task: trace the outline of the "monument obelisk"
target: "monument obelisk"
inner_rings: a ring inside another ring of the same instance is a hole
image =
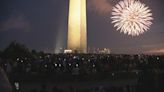
[[[69,49],[73,51],[74,52],[83,53],[87,53],[87,31],[86,16],[86,0],[70,0],[69,3],[69,11],[68,26],[68,34],[67,49]]]

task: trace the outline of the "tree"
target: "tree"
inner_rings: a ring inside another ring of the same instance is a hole
[[[1,50],[0,53],[0,57],[1,59],[2,52]]]
[[[14,41],[15,42],[13,42],[4,50],[2,54],[2,58],[16,60],[16,58],[20,57],[19,58],[31,57],[32,56],[29,50],[25,45],[18,43]]]

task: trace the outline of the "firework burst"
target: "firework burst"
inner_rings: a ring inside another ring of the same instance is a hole
[[[137,36],[144,33],[144,32],[148,31],[148,30],[152,24],[152,19],[153,21],[151,10],[144,4],[137,0],[136,1],[134,0],[124,0],[122,1],[121,1],[117,4],[116,5],[112,10],[112,15],[111,20],[112,18],[112,23],[113,23],[115,28],[116,26],[118,31],[119,30],[125,34],[131,35],[133,36]]]

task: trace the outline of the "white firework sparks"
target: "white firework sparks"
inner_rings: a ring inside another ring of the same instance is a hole
[[[137,0],[136,1],[134,0],[123,0],[125,1],[120,1],[112,10],[112,15],[111,20],[112,18],[112,23],[113,23],[115,28],[116,26],[118,31],[119,30],[125,34],[131,35],[133,36],[137,36],[144,33],[145,32],[149,29],[152,24],[152,20],[153,20],[151,11],[148,7],[144,6],[146,5]]]

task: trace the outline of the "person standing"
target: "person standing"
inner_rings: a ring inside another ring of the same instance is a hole
[[[10,83],[3,69],[0,67],[0,92],[12,92],[12,88]]]

